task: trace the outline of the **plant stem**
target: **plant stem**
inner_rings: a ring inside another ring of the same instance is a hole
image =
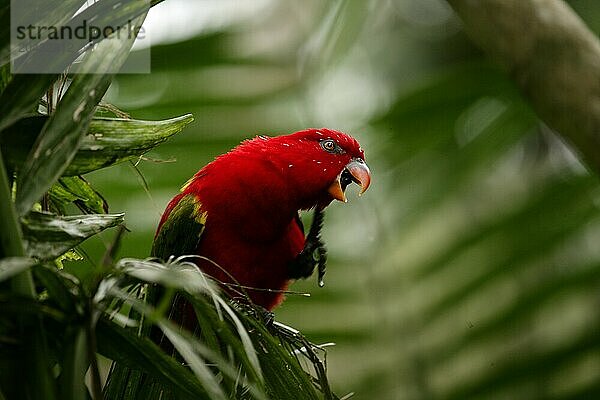
[[[563,0],[447,0],[463,21],[465,30],[477,44],[505,69],[538,114],[549,126],[557,131],[570,144],[588,166],[596,172],[600,172],[600,110],[598,106],[600,99],[600,41],[575,12]]]
[[[20,339],[24,342],[24,357],[19,360],[15,360],[18,365],[13,369],[14,373],[9,377],[3,377],[2,383],[6,383],[13,387],[19,388],[21,397],[25,392],[32,398],[56,399],[56,393],[52,376],[49,368],[46,343],[44,339],[41,319],[37,321],[32,332],[30,323],[26,328],[26,322],[22,319]],[[11,188],[0,148],[0,258],[7,257],[21,257],[25,256],[20,224],[16,214],[11,194]],[[11,279],[11,288],[15,294],[36,299],[36,293],[31,271],[28,270],[19,274]],[[27,338],[31,339],[26,343]]]
[[[23,257],[25,254],[22,242],[22,232],[16,214],[12,200],[10,182],[6,172],[1,151],[0,152],[0,256],[5,257]],[[35,297],[35,291],[30,271],[26,271],[12,279],[12,288],[16,293],[30,297]]]
[[[93,299],[89,299],[89,305],[90,315],[86,324],[86,332],[88,359],[90,366],[92,400],[102,400],[103,398],[101,381],[98,364],[97,355],[97,350],[96,331],[95,331],[97,320],[99,316],[99,312],[93,308],[95,305]]]

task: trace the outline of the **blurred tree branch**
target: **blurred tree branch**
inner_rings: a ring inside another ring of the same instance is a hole
[[[506,68],[515,82],[529,99],[533,108],[544,121],[570,143],[590,167],[600,174],[600,42],[596,36],[567,4],[561,0],[447,0],[463,21],[465,29],[472,39],[484,49],[493,59]]]

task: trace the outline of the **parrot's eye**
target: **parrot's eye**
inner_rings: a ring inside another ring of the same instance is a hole
[[[330,153],[337,154],[343,154],[344,150],[332,139],[325,139],[320,142],[322,149]]]

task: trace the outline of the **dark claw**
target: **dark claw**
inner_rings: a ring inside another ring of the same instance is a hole
[[[292,279],[304,279],[309,277],[313,274],[315,267],[319,266],[319,272],[323,267],[320,266],[322,262],[322,254],[327,254],[323,243],[319,240],[307,241],[304,248],[300,254],[289,264],[289,277]]]
[[[318,283],[319,287],[323,287],[324,285],[324,281],[323,279],[326,272],[327,252],[326,248],[323,246],[318,249],[319,254],[318,269]]]
[[[318,269],[318,280],[320,288],[324,285],[323,278],[326,269],[327,251],[325,246],[320,237],[320,233],[323,223],[324,211],[320,208],[315,209],[313,220],[308,234],[306,237],[305,246],[303,250],[289,266],[289,277],[292,279],[309,278],[313,273],[316,266]]]

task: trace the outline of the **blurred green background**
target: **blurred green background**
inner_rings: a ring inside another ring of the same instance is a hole
[[[441,0],[255,0],[168,0],[151,10],[145,29],[153,42],[151,75],[118,75],[105,100],[139,118],[160,119],[192,112],[196,122],[138,164],[140,175],[128,164],[87,175],[94,186],[105,195],[113,212],[124,211],[129,230],[119,256],[147,257],[161,211],[183,183],[202,166],[243,139],[260,134],[275,135],[323,125],[351,133],[361,142],[374,177],[370,190],[359,200],[352,191],[349,204],[336,203],[328,208],[324,236],[331,253],[325,288],[319,289],[314,278],[294,285],[291,289],[312,293],[311,298],[292,296],[276,311],[276,318],[301,330],[313,343],[336,342],[327,352],[328,373],[338,396],[354,392],[354,399],[593,399],[600,391],[600,239],[599,186],[558,138],[537,119],[506,76],[489,62],[467,39],[450,7]],[[569,2],[596,33],[600,31],[600,2],[592,0]],[[83,246],[91,260],[98,260],[113,234],[109,232]]]

